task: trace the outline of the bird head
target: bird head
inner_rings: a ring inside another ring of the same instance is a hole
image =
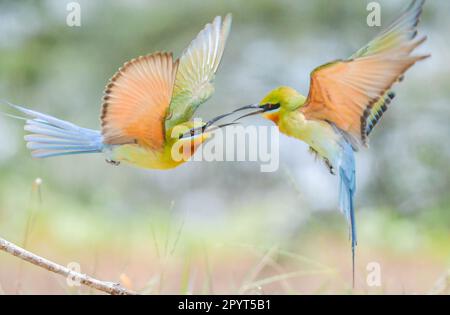
[[[279,115],[284,112],[289,112],[295,110],[305,102],[305,97],[298,93],[295,89],[288,87],[281,86],[275,89],[268,93],[259,103],[245,106],[237,109],[233,111],[233,113],[249,109],[255,109],[255,111],[251,112],[240,117],[235,120],[235,121],[245,117],[260,114],[265,118],[272,121],[278,125]]]

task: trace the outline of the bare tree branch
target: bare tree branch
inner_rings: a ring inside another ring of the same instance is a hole
[[[0,249],[21,259],[47,270],[61,275],[67,278],[76,279],[82,284],[107,293],[113,295],[136,295],[137,293],[122,287],[117,283],[102,281],[91,277],[85,274],[80,273],[41,257],[26,250],[12,243],[7,241],[0,237]]]

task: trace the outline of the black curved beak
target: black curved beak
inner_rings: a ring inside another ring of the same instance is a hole
[[[195,137],[193,136],[199,135],[207,131],[207,132],[211,132],[218,129],[226,127],[232,125],[236,125],[240,123],[234,122],[217,125],[213,125],[213,124],[221,119],[231,115],[231,113],[229,113],[227,114],[220,115],[212,119],[204,124],[203,126],[190,129],[189,131],[179,136],[179,139],[186,138]]]
[[[232,125],[238,124],[237,121],[245,117],[251,116],[278,109],[281,106],[278,104],[273,104],[267,103],[269,104],[262,104],[264,105],[256,104],[247,105],[232,111],[228,113],[217,116],[213,118],[207,122],[201,127],[193,128],[187,132],[179,136],[179,138],[188,138],[193,136],[198,135],[207,131],[209,132]],[[241,111],[248,110],[250,109],[255,109],[255,111],[246,114],[235,119],[230,123],[223,124],[215,126],[214,124],[220,120]]]
[[[231,112],[231,113],[235,113],[243,110],[252,109],[259,109],[261,108],[260,104],[249,104],[251,105],[247,105],[237,109]]]
[[[228,113],[223,114],[215,117],[207,122],[203,127],[203,131],[204,131],[218,121],[222,119],[232,115],[240,111],[251,109],[256,109],[258,110],[254,113],[251,113],[252,115],[260,112],[261,108],[262,109],[260,105],[258,104],[250,104],[252,105],[247,105],[232,111]],[[239,118],[234,120],[233,122],[236,121],[242,117]],[[228,125],[230,124],[225,124]]]
[[[215,126],[208,125],[208,121],[206,124],[201,127],[193,128],[189,130],[189,131],[179,136],[179,139],[186,138],[195,137],[193,136],[199,135],[205,132],[211,132],[215,130],[219,129],[232,125],[237,125],[240,123],[234,122],[228,123]]]

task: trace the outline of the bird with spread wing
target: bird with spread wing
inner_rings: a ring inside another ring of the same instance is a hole
[[[274,122],[282,133],[303,141],[309,145],[311,151],[323,159],[332,174],[337,173],[340,179],[339,196],[339,206],[348,221],[349,225],[352,253],[353,275],[354,280],[354,267],[355,247],[357,243],[354,202],[356,182],[354,152],[360,147],[367,144],[367,138],[395,96],[391,89],[394,84],[402,80],[405,72],[418,61],[425,59],[429,55],[412,55],[413,51],[425,41],[426,37],[417,38],[417,27],[425,0],[414,0],[410,5],[389,27],[370,42],[347,59],[333,61],[317,68],[311,73],[309,94],[306,98],[291,87],[279,87],[270,92],[260,103],[239,108],[233,112],[249,109],[257,109],[239,118],[259,114]]]
[[[214,92],[213,80],[221,60],[229,33],[232,21],[231,14],[223,18],[218,16],[199,33],[178,60],[174,60],[171,53],[160,52],[138,57],[127,62],[116,72],[107,85],[104,93],[101,120],[101,131],[88,129],[17,105],[9,104],[26,116],[25,130],[29,132],[24,138],[34,158],[43,158],[66,155],[90,153],[104,153],[108,162],[116,165],[123,162],[143,168],[162,169],[173,168],[188,160],[202,143],[210,137],[210,132],[189,136],[189,129],[205,124],[191,120],[197,108],[211,97]]]

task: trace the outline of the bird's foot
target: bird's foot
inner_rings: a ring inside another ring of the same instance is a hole
[[[313,154],[314,154],[316,160],[321,157],[327,167],[332,175],[335,175],[334,167],[333,166],[327,158],[319,156],[321,155],[315,149],[310,146],[309,148],[309,152]]]
[[[120,162],[118,161],[111,160],[109,159],[104,160],[109,164],[114,165],[112,166],[116,166],[120,165]]]
[[[333,166],[329,161],[328,159],[324,158],[324,161],[329,170],[329,172],[333,175],[335,175],[334,167]]]

